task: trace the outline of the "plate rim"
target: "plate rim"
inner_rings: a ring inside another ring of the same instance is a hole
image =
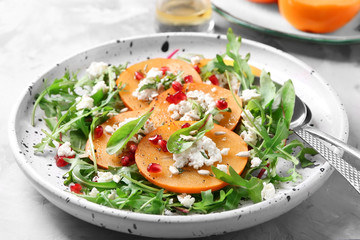
[[[55,66],[49,68],[34,81],[31,81],[29,85],[25,87],[22,93],[16,100],[9,117],[8,127],[8,135],[11,148],[17,162],[23,172],[34,181],[42,184],[45,189],[51,193],[63,199],[69,199],[71,203],[84,208],[84,204],[88,210],[99,213],[138,221],[155,223],[154,221],[165,223],[189,223],[204,222],[204,216],[211,216],[205,222],[217,221],[223,219],[228,219],[234,216],[242,215],[260,210],[263,207],[269,205],[269,202],[280,200],[282,196],[278,196],[270,200],[263,201],[259,203],[250,205],[245,208],[238,208],[233,210],[203,214],[182,216],[178,215],[171,216],[167,215],[158,215],[132,212],[128,210],[124,210],[114,209],[90,202],[73,194],[60,189],[43,180],[42,178],[30,165],[26,164],[26,157],[20,153],[19,142],[16,135],[16,126],[18,111],[22,102],[28,93],[28,87],[32,86],[55,68]],[[132,37],[122,38],[119,40],[112,40],[78,52],[59,62],[61,64],[72,58],[98,48],[104,47],[122,41],[135,41],[139,39],[167,37],[181,37],[183,36],[201,38],[220,38],[226,41],[226,36],[221,34],[197,33],[159,33],[155,34],[141,35]],[[283,57],[287,58],[296,63],[310,72],[312,68],[304,62],[294,56],[274,47],[252,40],[242,38],[243,43],[261,48],[265,50],[279,54]],[[341,108],[343,123],[339,126],[342,137],[347,142],[349,123],[345,109]],[[341,102],[336,92],[322,77],[315,72],[316,78],[321,81],[324,86],[326,85],[328,90],[336,97],[340,106]],[[325,162],[328,171],[324,173],[324,178],[329,178],[333,170],[330,166],[328,162]],[[305,181],[301,181],[296,187],[301,188]],[[300,196],[300,203],[309,196]],[[300,191],[297,191],[292,194],[300,195]],[[313,174],[309,179],[312,179],[317,176]],[[36,185],[35,188],[39,191]]]
[[[266,28],[262,26],[255,24],[239,18],[231,14],[224,9],[216,5],[216,3],[212,2],[212,9],[220,15],[230,22],[237,24],[243,27],[273,35],[279,37],[286,37],[292,39],[301,40],[301,41],[317,43],[328,44],[340,45],[347,44],[355,44],[360,43],[360,33],[358,37],[352,37],[347,39],[323,37],[319,34],[313,34],[314,37],[289,33],[272,29]],[[318,38],[314,36],[319,36]]]

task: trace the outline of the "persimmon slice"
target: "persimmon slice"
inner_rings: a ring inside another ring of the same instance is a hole
[[[199,90],[205,93],[209,93],[212,98],[216,101],[221,98],[225,100],[228,104],[228,106],[231,110],[231,112],[226,112],[220,113],[225,117],[220,121],[220,125],[232,130],[235,128],[239,120],[240,120],[241,110],[234,99],[230,91],[224,88],[218,86],[201,83],[190,83],[188,84],[184,84],[183,90],[181,91],[185,93],[190,91]],[[159,95],[157,99],[153,101],[155,109],[152,115],[152,120],[157,126],[170,122],[175,120],[171,118],[172,112],[168,111],[168,108],[170,104],[166,99],[169,95],[175,94],[175,89],[171,88]],[[241,104],[241,100],[236,94],[237,101]]]
[[[94,138],[93,141],[94,146],[97,165],[103,168],[107,169],[109,166],[116,167],[122,166],[120,161],[124,153],[117,155],[109,155],[106,150],[107,143],[112,134],[105,131],[106,126],[112,126],[119,123],[124,121],[129,118],[137,118],[144,114],[148,109],[148,108],[139,110],[125,112],[117,115],[109,119],[101,125],[104,130],[102,135],[98,138]],[[86,152],[90,152],[90,143],[88,139],[86,146]],[[93,160],[92,154],[89,154],[89,159]]]
[[[141,174],[152,183],[169,191],[180,193],[199,193],[210,189],[213,191],[220,189],[228,184],[209,175],[200,175],[194,167],[185,166],[182,173],[173,175],[168,168],[174,164],[173,155],[172,153],[161,151],[158,146],[150,142],[149,138],[157,134],[162,136],[163,140],[168,140],[172,133],[181,128],[186,122],[180,121],[176,121],[162,126],[147,135],[140,141],[135,156],[135,160]],[[213,140],[216,144],[217,148],[221,149],[226,148],[230,148],[230,149],[227,155],[222,155],[222,161],[214,163],[215,167],[219,164],[226,164],[228,169],[230,165],[237,173],[241,174],[247,162],[247,157],[240,157],[236,156],[237,153],[243,151],[248,151],[248,146],[242,139],[240,136],[226,128],[215,124],[214,128],[204,135]],[[161,165],[161,172],[156,173],[150,172],[147,169],[149,165],[155,163]],[[204,166],[200,168],[211,172],[211,166]]]
[[[135,110],[143,108],[149,106],[150,101],[143,101],[132,95],[132,94],[137,88],[140,81],[136,79],[135,73],[140,72],[145,75],[146,72],[153,68],[167,68],[171,72],[175,74],[179,71],[183,71],[183,77],[190,75],[192,76],[194,82],[202,82],[200,77],[192,65],[184,61],[178,59],[174,59],[156,58],[157,59],[152,59],[135,64],[129,67],[123,72],[120,75],[116,82],[118,86],[120,83],[126,85],[123,91],[120,91],[120,96],[126,106],[131,110]]]

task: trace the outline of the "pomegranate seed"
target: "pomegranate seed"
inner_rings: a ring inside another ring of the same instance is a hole
[[[201,70],[199,66],[198,65],[194,65],[194,69],[198,72],[196,73],[201,73]]]
[[[137,80],[141,80],[144,79],[145,75],[144,77],[144,74],[138,71],[135,71],[135,77]]]
[[[228,103],[224,100],[222,99],[220,99],[216,101],[216,107],[221,110],[223,110],[227,108],[228,107]]]
[[[64,158],[73,158],[76,156],[68,156],[70,157],[60,156],[56,155],[54,158],[56,162],[57,167],[64,167],[68,165],[69,163],[64,160]]]
[[[80,194],[81,192],[82,186],[78,183],[72,183],[68,186],[70,187],[70,191],[74,192],[75,193]]]
[[[172,82],[172,88],[176,91],[180,91],[184,88],[183,87],[180,82],[179,82],[176,81]]]
[[[151,136],[148,140],[153,144],[157,145],[159,140],[162,140],[163,139],[161,135],[153,135],[155,136]]]
[[[127,148],[131,153],[135,153],[137,149],[137,144],[135,142],[131,141],[130,140],[127,144]]]
[[[99,125],[99,126],[96,127],[94,131],[94,134],[95,138],[100,138],[103,134],[103,127]]]
[[[125,156],[122,156],[120,161],[121,161],[122,166],[129,166],[131,161],[129,156],[123,155]]]
[[[189,83],[193,82],[193,76],[192,75],[188,75],[184,77],[184,81],[185,83]]]
[[[150,163],[147,168],[147,171],[151,173],[158,173],[162,171],[162,168],[160,164],[154,163]]]
[[[176,93],[172,95],[168,95],[166,99],[169,103],[177,104],[181,101],[184,100],[188,99],[187,98],[186,94],[180,91],[176,92]]]
[[[162,71],[163,75],[166,75],[166,72],[169,71],[169,67],[165,66],[164,66],[160,68],[160,71]]]
[[[160,140],[159,139],[158,144],[163,152],[168,152],[167,145],[167,141],[165,140]]]
[[[186,128],[190,127],[190,124],[188,123],[186,123],[182,125],[181,128]]]
[[[219,81],[217,77],[215,76],[217,75],[211,75],[209,78],[209,79],[213,85],[219,86],[217,85],[219,85]]]

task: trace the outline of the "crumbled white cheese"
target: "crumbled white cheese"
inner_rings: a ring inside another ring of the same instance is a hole
[[[160,77],[160,79],[163,75],[163,71],[157,68],[151,68],[146,74],[146,78],[153,78],[153,79],[157,77]]]
[[[99,81],[99,82],[95,84],[93,88],[91,94],[92,95],[96,93],[100,90],[102,90],[105,94],[109,89],[109,88],[105,83],[104,81]]]
[[[92,62],[88,68],[87,67],[86,71],[90,77],[96,77],[100,75],[108,68],[108,64],[107,64],[103,62]]]
[[[217,90],[216,86],[215,88],[214,86],[211,90],[212,92],[216,92]]]
[[[120,113],[127,112],[129,110],[126,106],[124,109],[123,107],[120,111]]]
[[[191,64],[195,65],[200,63],[200,62],[202,58],[201,57],[196,55],[196,56],[191,57],[190,62],[191,60]]]
[[[77,153],[71,149],[71,145],[70,142],[66,142],[60,146],[59,147],[57,151],[57,155],[63,157],[70,157],[75,155]]]
[[[119,182],[121,179],[120,175],[117,174],[113,175],[113,176],[112,180],[117,183],[119,183]]]
[[[107,127],[106,125],[104,129],[105,131],[106,132],[110,134],[113,134],[115,131],[113,127],[109,125],[107,125]]]
[[[97,182],[109,182],[113,181],[113,174],[110,172],[104,172],[98,171],[97,173],[98,177]]]
[[[168,216],[172,216],[177,214],[176,213],[171,211],[167,209],[164,210],[164,215]]]
[[[243,91],[242,89],[242,93],[241,97],[245,103],[246,103],[253,99],[259,99],[261,96],[257,91],[256,89],[244,89]]]
[[[180,195],[177,195],[177,198],[178,200],[184,207],[189,208],[194,204],[195,200],[195,198],[190,195],[188,195],[185,193],[184,193]]]
[[[228,72],[228,75],[232,89],[236,94],[237,94],[240,84],[240,82],[236,76],[235,74]],[[219,86],[225,88],[229,89],[228,85],[228,81],[226,75],[223,73],[217,73],[215,75],[219,81]],[[211,84],[212,84],[211,81],[207,80],[206,83]]]
[[[89,193],[89,196],[94,197],[96,197],[99,192],[95,187],[93,188],[92,189]]]
[[[256,145],[257,141],[257,137],[256,133],[250,130],[250,129],[248,130],[243,130],[245,131],[241,132],[240,137],[242,137],[244,141],[251,144]]]
[[[152,101],[159,94],[158,91],[158,85],[154,88],[150,88],[139,91],[142,87],[148,84],[156,84],[156,79],[157,77],[161,78],[163,76],[163,72],[157,68],[151,68],[147,73],[145,78],[140,81],[137,88],[132,94],[135,97],[139,100],[146,101]]]
[[[217,136],[221,135],[225,135],[227,133],[223,131],[216,131],[215,134]]]
[[[168,108],[168,112],[172,112],[171,118],[175,120],[186,121],[196,121],[200,120],[201,113],[197,107],[193,107],[193,103],[188,99],[190,99],[194,102],[199,105],[204,112],[205,116],[216,108],[216,103],[209,93],[205,93],[200,90],[193,90],[195,91],[190,91],[186,93],[188,100],[181,101],[177,104],[170,104]],[[223,118],[223,114],[219,113],[214,116],[215,121],[221,121]]]
[[[265,183],[264,181],[263,186],[263,188],[261,192],[261,195],[263,200],[267,200],[273,198],[275,195],[275,188],[273,184],[271,183]]]
[[[116,190],[111,190],[110,194],[107,195],[109,196],[107,196],[110,200],[114,200],[117,196]]]
[[[201,169],[197,171],[199,173],[197,174],[204,175],[205,176],[210,175],[210,171],[208,170]]]
[[[260,166],[260,165],[262,162],[263,161],[259,158],[257,157],[253,157],[255,158],[251,159],[251,168],[252,168]]]
[[[76,87],[75,86],[74,91],[78,96],[86,95],[84,94],[89,94],[89,90],[81,87]]]
[[[90,97],[86,94],[85,94],[80,98],[81,97],[76,98],[77,103],[78,102],[76,106],[76,110],[89,109],[91,109],[93,107],[94,99]]]
[[[220,151],[222,156],[223,154],[224,156],[228,155],[228,154],[230,150],[230,148],[224,148]]]
[[[251,110],[245,109],[244,110],[241,114],[241,116],[244,120],[245,121],[249,122],[254,120],[254,117],[250,111]]]
[[[241,157],[250,157],[251,153],[250,155],[250,151],[244,151],[237,153],[236,156]]]
[[[179,174],[179,170],[175,167],[173,166],[169,166],[169,170],[171,173],[171,174],[175,175]]]
[[[226,164],[217,164],[216,168],[220,169],[218,170],[225,172],[226,174],[228,169]]]
[[[221,162],[222,158],[220,150],[216,146],[215,142],[211,139],[205,136],[196,142],[189,148],[183,152],[178,154],[173,154],[173,158],[176,162],[172,165],[177,168],[182,168],[186,165],[191,166],[195,169],[200,169],[203,165],[210,166],[217,162]],[[207,159],[203,154],[207,153]]]

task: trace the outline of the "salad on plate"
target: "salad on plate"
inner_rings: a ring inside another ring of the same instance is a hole
[[[291,79],[278,88],[268,73],[248,64],[250,53],[243,57],[239,53],[242,40],[229,29],[227,36],[226,54],[206,58],[199,53],[175,57],[177,50],[167,58],[148,59],[130,66],[126,63],[116,66],[102,62],[92,62],[83,76],[68,72],[62,77],[49,84],[41,94],[37,95],[33,110],[33,118],[38,107],[44,112],[44,120],[48,128],[42,130],[45,136],[34,148],[41,154],[47,148],[56,148],[55,164],[64,171],[64,184],[70,192],[89,201],[109,207],[143,213],[165,215],[211,213],[239,208],[246,201],[259,202],[273,198],[280,182],[299,181],[301,177],[296,168],[314,165],[306,156],[317,154],[314,150],[305,147],[299,140],[290,138],[291,133],[289,129],[295,101],[295,91]],[[288,162],[287,173],[277,171],[278,163]],[[260,85],[254,85],[254,78],[260,78]]]

